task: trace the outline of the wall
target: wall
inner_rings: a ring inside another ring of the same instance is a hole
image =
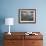
[[[36,0],[1,0],[1,15],[0,16],[4,16],[5,18],[8,17],[13,17],[15,20],[15,25],[10,29],[13,31],[38,31],[45,32],[46,31],[46,27],[45,29],[46,25],[45,27],[46,21],[45,22],[46,17],[45,14],[46,16],[46,8],[45,3],[46,5],[45,0],[44,1]],[[18,21],[18,9],[22,9],[20,8],[26,8],[31,9],[32,8],[36,8],[36,24],[19,24]],[[9,28],[5,25],[3,25],[2,28],[2,32],[9,31],[6,29]],[[6,28],[6,27],[7,27],[8,28]],[[13,28],[14,28],[14,29],[13,30]]]
[[[12,32],[16,31],[14,32],[22,31],[20,32],[31,31],[29,32],[34,31],[32,32],[38,31],[39,33],[39,31],[43,33],[45,35],[46,35],[45,31],[46,33],[46,1],[44,0],[0,0],[0,17],[2,18],[13,17],[15,19],[15,23],[14,26],[11,26],[11,30]],[[26,9],[36,8],[36,24],[19,24],[18,21],[18,9],[22,9],[20,8],[28,8]],[[8,32],[8,26],[7,26],[4,24],[1,25],[0,23],[0,31],[3,32]],[[45,38],[45,40],[46,40],[46,39]],[[46,42],[45,43],[46,45]]]
[[[11,31],[36,31],[45,32],[46,31],[46,27],[45,29],[46,26],[45,27],[46,22],[45,20],[46,18],[45,14],[46,16],[46,5],[45,7],[46,1],[44,0],[45,1],[37,0],[1,0],[1,12],[0,16],[4,17],[3,16],[6,18],[7,17],[13,17],[15,19],[15,23],[13,27],[12,25]],[[19,24],[18,21],[18,9],[22,9],[20,8],[28,8],[26,9],[36,8],[36,24]],[[9,28],[5,25],[2,25],[2,30],[1,28],[2,32],[9,31],[7,29]]]

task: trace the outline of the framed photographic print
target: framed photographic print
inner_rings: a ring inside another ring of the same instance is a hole
[[[36,9],[19,9],[19,23],[36,23]]]

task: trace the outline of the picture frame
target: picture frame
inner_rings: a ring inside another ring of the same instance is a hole
[[[19,23],[36,23],[36,9],[19,9]]]

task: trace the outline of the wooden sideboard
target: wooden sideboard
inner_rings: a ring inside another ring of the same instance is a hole
[[[4,46],[43,46],[43,35],[39,32],[34,32],[32,33],[37,33],[39,35],[25,35],[26,32],[11,32],[11,35],[8,35],[6,31],[4,34]]]

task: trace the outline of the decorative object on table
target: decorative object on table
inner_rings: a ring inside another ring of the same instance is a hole
[[[30,32],[26,32],[25,35],[39,35],[36,33]]]
[[[36,9],[19,9],[19,23],[36,23]]]
[[[5,25],[9,25],[9,30],[8,34],[11,35],[10,30],[10,25],[14,25],[14,18],[5,18]]]

